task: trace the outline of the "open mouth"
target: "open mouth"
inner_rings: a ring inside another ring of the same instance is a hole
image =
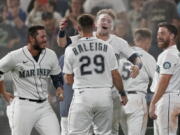
[[[103,29],[107,30],[108,28],[109,27],[102,26]]]
[[[165,42],[162,40],[158,40],[158,42]]]

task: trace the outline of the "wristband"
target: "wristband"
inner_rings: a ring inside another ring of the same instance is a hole
[[[65,36],[66,32],[63,30],[59,30],[58,35],[60,38],[66,37]]]
[[[121,96],[126,96],[126,92],[124,90],[120,90],[119,93]]]

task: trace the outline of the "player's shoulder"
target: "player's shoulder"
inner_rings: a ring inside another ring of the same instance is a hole
[[[24,47],[17,49],[9,52],[8,55],[10,55],[15,58],[16,58],[20,55],[23,54],[23,48],[26,48]]]
[[[178,50],[176,46],[174,46],[176,45],[172,46],[163,51],[160,55],[163,56],[172,56],[177,55],[179,51]]]
[[[76,42],[81,38],[79,34],[78,35],[72,36],[70,38],[72,42],[72,43]]]
[[[49,48],[47,48],[45,49],[46,53],[54,55],[56,55],[55,51]]]
[[[155,58],[153,56],[143,49],[139,47],[132,47],[133,49],[134,50],[140,55],[151,58]]]
[[[139,47],[135,47],[137,46],[133,47],[132,47],[135,52],[140,56],[143,61],[143,63],[146,62],[144,63],[149,62],[156,63],[156,61],[154,57],[149,53],[143,49]]]
[[[107,50],[111,49],[113,50],[112,44],[111,46],[108,42],[98,38],[95,38],[94,42],[98,42],[102,45],[103,45],[107,46]],[[109,48],[110,49],[108,49],[108,48]]]
[[[120,43],[118,42],[123,43],[127,44],[127,41],[122,38],[117,36],[118,35],[110,34],[110,40]]]

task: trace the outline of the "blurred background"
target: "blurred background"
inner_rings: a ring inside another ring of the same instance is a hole
[[[157,27],[157,23],[165,21],[174,24],[180,30],[180,0],[0,0],[0,58],[7,54],[8,52],[26,45],[26,41],[27,31],[28,27],[37,24],[44,25],[47,31],[48,43],[47,47],[53,49],[59,58],[64,52],[64,49],[57,46],[56,38],[59,29],[58,24],[61,19],[66,18],[68,22],[68,26],[66,29],[67,34],[70,36],[77,35],[77,22],[76,20],[79,15],[83,13],[90,13],[94,15],[101,9],[106,8],[110,8],[114,10],[117,15],[114,28],[111,32],[128,41],[131,46],[133,43],[133,33],[135,29],[145,27],[149,28],[152,32],[153,35],[152,46],[149,52],[157,59],[158,54],[162,51],[157,46],[156,37]],[[0,135],[10,135],[10,131],[6,114],[6,106],[7,104],[1,96],[0,98]],[[55,91],[50,81],[49,92],[49,99],[60,121],[59,112],[59,104],[55,96]],[[5,77],[6,87],[8,91],[13,92],[13,85],[10,77],[8,73]],[[153,121],[149,120],[148,124],[147,135],[153,135]],[[153,94],[149,92],[147,99],[148,103],[150,100],[152,95]],[[38,135],[34,129],[31,135]],[[180,39],[180,34],[177,39]]]

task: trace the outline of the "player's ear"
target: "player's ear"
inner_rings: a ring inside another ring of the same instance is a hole
[[[77,28],[78,32],[82,32],[80,31],[82,30],[80,26],[78,24]]]
[[[30,42],[34,42],[34,37],[30,36],[28,37],[29,41]]]
[[[94,27],[96,31],[97,28],[97,20],[95,20]]]
[[[170,39],[173,40],[175,39],[175,36],[172,32],[170,35]]]
[[[93,24],[93,29],[95,32],[96,28],[96,24]]]

